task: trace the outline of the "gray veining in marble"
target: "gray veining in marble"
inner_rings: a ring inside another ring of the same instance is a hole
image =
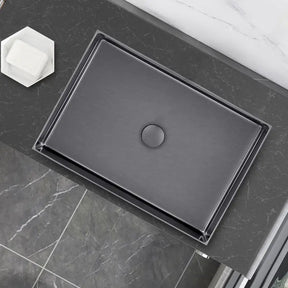
[[[50,1],[26,0],[9,0],[0,12],[0,41],[26,25],[28,25],[56,41],[56,73],[29,89],[23,87],[3,75],[0,75],[0,140],[54,169],[61,172],[80,183],[89,184],[85,181],[34,154],[31,148],[35,140],[64,88],[76,65],[97,28],[110,35],[217,94],[227,100],[269,123],[273,126],[272,130],[260,153],[208,246],[201,245],[138,211],[121,203],[126,209],[153,223],[163,230],[210,255],[215,259],[246,275],[253,273],[252,266],[266,238],[273,226],[288,196],[288,167],[287,163],[288,151],[288,94],[286,90],[280,89],[258,75],[233,62],[216,52],[156,19],[122,1],[90,0],[85,1],[75,0]],[[103,196],[106,193],[90,186],[90,189]],[[4,190],[17,183],[12,181],[5,186]],[[14,233],[22,226],[14,228]],[[113,197],[107,196],[114,203]]]
[[[0,143],[0,243],[14,250],[24,256],[40,264],[44,264],[51,251],[84,192],[84,188],[76,184],[26,156]]]
[[[174,287],[193,251],[190,247],[162,232],[157,228],[102,198],[92,192],[88,192],[75,214],[62,239],[47,265],[48,269],[83,288],[98,287],[104,288],[113,287],[121,288],[131,287],[135,288],[158,287]]]

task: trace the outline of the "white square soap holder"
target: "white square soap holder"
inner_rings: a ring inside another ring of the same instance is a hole
[[[29,87],[53,73],[55,69],[54,52],[54,41],[31,28],[27,26],[23,29],[10,36],[2,41],[1,42],[1,72],[7,76],[13,79],[26,87]]]

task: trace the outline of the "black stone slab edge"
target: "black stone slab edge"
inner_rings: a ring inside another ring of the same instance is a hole
[[[288,228],[288,216],[287,212],[283,212],[286,214],[284,218],[281,222],[282,223],[277,232],[273,240],[268,249],[266,249],[267,252],[263,258],[261,263],[258,268],[253,277],[247,284],[247,288],[257,288],[259,287],[264,288],[268,288],[272,285],[271,281],[274,280],[277,271],[282,264],[284,265],[286,270],[285,273],[288,272],[288,265],[284,261],[288,259],[288,232],[287,234]],[[283,211],[287,211],[288,206],[287,204]]]
[[[114,39],[101,31],[97,30],[95,35],[89,45],[68,83],[66,87],[34,145],[32,149],[59,164],[110,192],[149,214],[204,244],[208,244],[210,239],[228,207],[241,183],[249,169],[254,159],[258,153],[268,134],[272,126],[260,120],[202,87],[176,73]],[[107,41],[161,71],[194,89],[224,106],[259,125],[261,128],[257,138],[246,157],[221,203],[211,221],[205,231],[200,231],[181,221],[175,218],[169,214],[144,201],[96,174],[68,158],[63,156],[47,146],[45,142],[68,101],[83,72],[88,64],[93,54],[102,40]]]

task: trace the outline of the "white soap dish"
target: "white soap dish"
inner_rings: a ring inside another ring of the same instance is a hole
[[[39,81],[46,77],[54,72],[54,41],[29,27],[25,27],[25,28],[5,39],[1,43],[1,72],[11,78],[25,86],[29,87]]]

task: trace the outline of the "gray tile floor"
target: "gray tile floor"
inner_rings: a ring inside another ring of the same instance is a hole
[[[39,287],[43,288],[58,287],[80,287],[84,288],[97,287],[115,287],[119,288],[126,287],[140,288],[153,287],[175,287],[183,273],[184,269],[194,252],[192,248],[149,223],[103,198],[96,193],[91,192],[18,152],[5,145],[0,143],[0,265],[0,287]]]

